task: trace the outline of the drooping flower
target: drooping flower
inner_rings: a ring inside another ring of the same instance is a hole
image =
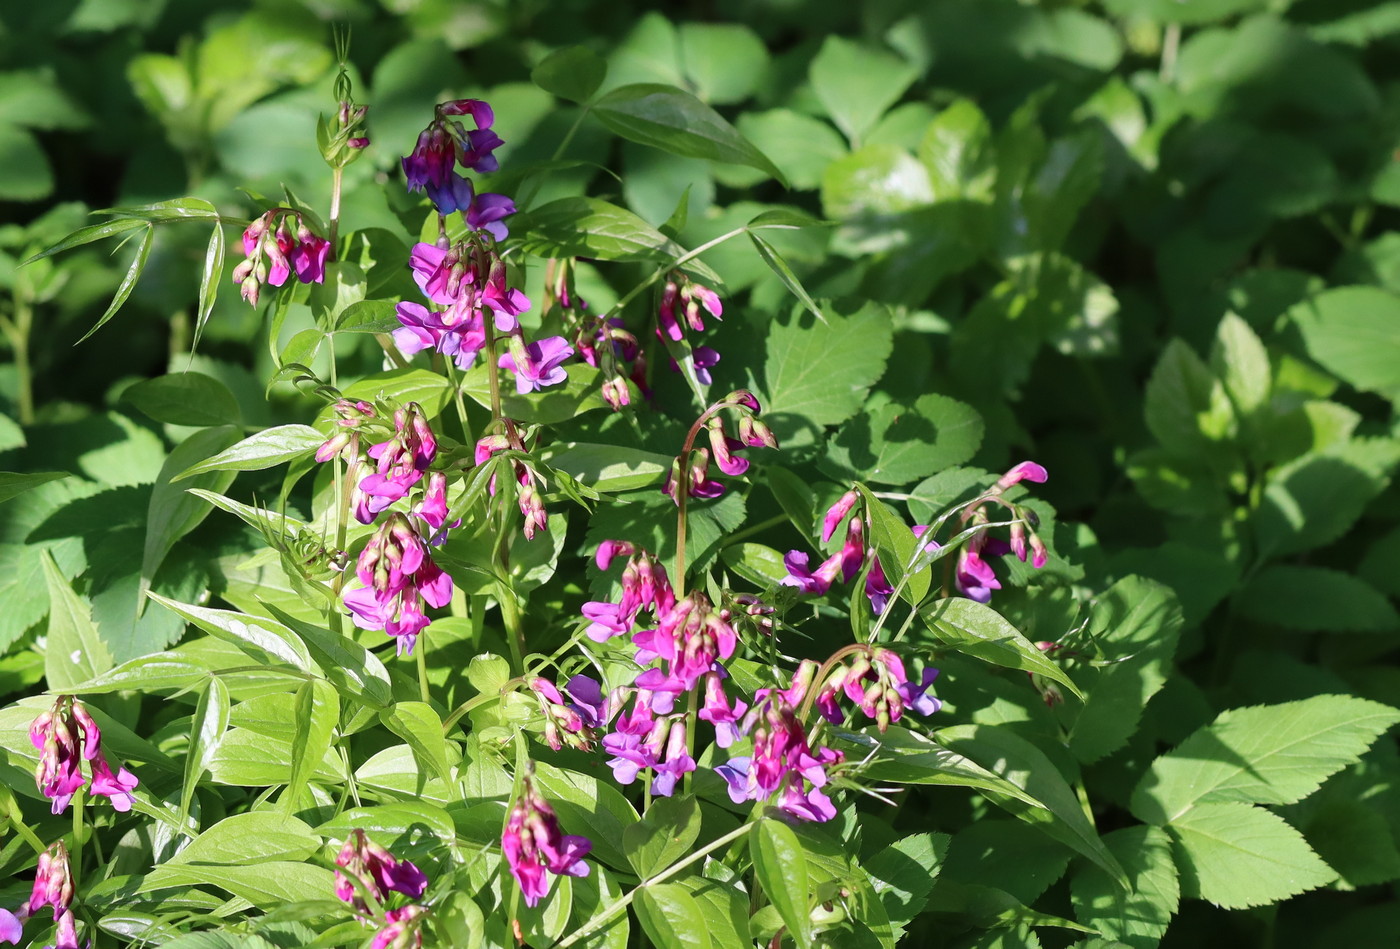
[[[57,916],[57,929],[54,943],[45,949],[82,949],[77,936],[75,917],[71,909],[67,909]]]
[[[232,280],[240,285],[242,297],[255,306],[263,283],[280,288],[294,272],[301,283],[323,283],[327,259],[331,250],[329,242],[311,229],[300,212],[287,208],[274,208],[257,217],[242,234],[242,244],[246,259],[234,269]],[[287,227],[289,222],[294,222],[295,234]]]
[[[553,809],[535,789],[531,778],[528,774],[523,777],[522,793],[509,813],[502,839],[502,846],[511,872],[520,887],[527,905],[533,907],[549,893],[550,885],[545,872],[578,877],[588,876],[589,868],[584,859],[591,849],[591,842],[585,837],[563,834]]]
[[[418,634],[431,623],[423,610],[423,603],[442,608],[450,601],[453,585],[451,578],[433,562],[420,535],[404,515],[394,513],[381,526],[362,551],[357,562],[356,575],[363,586],[346,591],[342,599],[357,627],[369,630],[381,630],[398,639],[398,655],[411,654]]]
[[[371,943],[371,949],[419,949],[423,944],[421,921],[426,911],[421,905],[409,904],[402,907],[385,912],[386,924],[375,935]]]
[[[499,356],[499,365],[514,374],[518,394],[522,395],[545,387],[563,383],[567,378],[567,373],[562,364],[575,352],[563,337],[555,336],[524,344],[519,337],[512,337],[510,351]]]
[[[358,482],[361,499],[355,510],[355,516],[362,523],[371,524],[377,515],[402,498],[417,484],[437,454],[436,438],[421,408],[416,402],[395,412],[395,435],[386,441],[372,446],[366,454],[377,463],[376,470]]]
[[[504,142],[491,129],[495,116],[490,106],[482,100],[462,99],[440,104],[436,109],[434,120],[420,135],[413,151],[401,161],[409,191],[427,190],[431,196],[449,187],[455,163],[473,171],[486,172],[495,171],[499,164],[492,153]],[[470,131],[451,117],[469,114],[477,128]]]
[[[67,850],[63,842],[59,841],[49,847],[38,859],[36,875],[28,904],[28,913],[32,915],[44,907],[51,907],[55,920],[70,907],[75,891]]]
[[[336,858],[335,891],[337,897],[355,907],[356,911],[362,913],[367,911],[367,906],[351,879],[357,880],[377,901],[383,902],[393,890],[416,900],[421,897],[427,885],[427,878],[411,861],[398,859],[385,848],[368,838],[362,829],[356,828],[350,832]]]
[[[30,740],[41,755],[35,777],[40,791],[52,799],[52,813],[59,814],[65,810],[73,795],[84,784],[79,761],[88,760],[91,774],[90,794],[107,797],[117,811],[129,811],[134,800],[131,792],[139,783],[135,775],[122,766],[114,775],[102,750],[100,728],[82,703],[68,696],[59,696],[51,710],[40,715],[30,726]]]
[[[723,689],[721,672],[716,669],[704,674],[704,701],[698,713],[699,719],[711,722],[715,729],[716,743],[720,748],[728,748],[740,738],[738,724],[749,707],[745,702],[736,700],[731,704]]]

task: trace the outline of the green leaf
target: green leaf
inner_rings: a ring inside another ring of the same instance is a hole
[[[144,222],[134,219],[124,218],[97,224],[84,226],[24,261],[26,265],[42,259],[82,245],[146,226]]]
[[[711,945],[706,919],[695,899],[678,884],[668,882],[641,887],[633,903],[640,923],[650,939],[660,949],[710,949]]]
[[[806,859],[801,843],[791,829],[776,819],[762,819],[754,826],[750,836],[750,852],[754,865],[755,875],[766,896],[776,906],[793,941],[799,947],[811,946],[811,923],[808,905],[809,895]]]
[[[193,197],[180,197],[138,206],[128,206],[100,209],[92,213],[127,218],[134,218],[149,222],[171,222],[195,220],[216,220],[219,216],[214,204],[205,199]]]
[[[448,759],[446,742],[444,738],[442,720],[428,704],[420,701],[396,702],[390,709],[380,712],[380,720],[388,729],[408,743],[420,768],[445,781],[451,781],[451,768]]]
[[[1120,862],[1129,878],[1130,887],[1124,891],[1099,869],[1091,865],[1083,865],[1071,880],[1071,892],[1077,921],[1135,949],[1153,949],[1166,931],[1169,923],[1178,910],[1180,896],[1177,869],[1172,857],[1172,841],[1163,829],[1147,826],[1135,826],[1111,832],[1103,836],[1103,842]]]
[[[946,834],[920,833],[904,837],[862,861],[862,867],[869,875],[874,889],[884,907],[896,940],[903,934],[904,928],[920,914],[939,874],[950,839]]]
[[[218,676],[209,676],[207,687],[198,702],[191,722],[190,743],[186,754],[184,780],[180,795],[180,823],[184,823],[189,813],[189,807],[198,783],[206,771],[217,752],[229,720],[230,702],[227,688]]]
[[[966,725],[942,729],[937,736],[947,747],[976,761],[1022,790],[1039,804],[1029,808],[1022,797],[1009,798],[994,792],[983,791],[993,802],[1087,857],[1120,884],[1127,886],[1125,874],[1117,861],[1104,845],[1088,820],[1075,794],[1053,763],[1033,744],[1009,731],[994,726]]]
[[[1268,353],[1259,337],[1243,319],[1231,313],[1226,315],[1220,323],[1211,354],[1211,367],[1217,378],[1221,380],[1238,416],[1243,419],[1256,415],[1266,406],[1271,394],[1272,373]]]
[[[358,301],[350,304],[337,313],[333,322],[334,333],[390,333],[403,325],[396,316],[396,302],[392,300],[373,299]]]
[[[846,421],[862,407],[870,387],[881,377],[892,348],[892,325],[887,309],[869,302],[850,314],[826,307],[827,322],[823,324],[792,317],[785,322],[775,320],[768,332],[764,373],[766,396],[764,420],[773,428],[781,444],[788,446],[797,433]]]
[[[567,832],[586,834],[594,841],[593,855],[605,863],[626,871],[629,865],[621,848],[625,829],[640,820],[636,810],[611,783],[583,773],[556,768],[543,762],[536,762],[536,784],[550,800]]]
[[[0,176],[0,200],[23,202],[39,201],[53,192],[54,178],[46,156],[40,144],[29,131],[8,121],[0,121],[0,167],[5,167],[5,174]]]
[[[49,688],[60,691],[68,685],[88,681],[108,670],[113,664],[110,652],[92,622],[89,604],[76,594],[47,549],[39,553],[50,603],[47,645],[45,649],[45,675]]]
[[[171,480],[178,481],[204,472],[230,470],[241,471],[266,469],[300,457],[316,449],[326,440],[326,436],[310,426],[299,424],[289,424],[266,429],[253,435],[222,452],[181,472]]]
[[[1265,809],[1241,803],[1202,803],[1173,821],[1168,827],[1177,844],[1177,863],[1181,870],[1183,896],[1198,896],[1226,909],[1248,908],[1276,902],[1331,882],[1337,875],[1310,849],[1302,836],[1281,818]]]
[[[88,681],[67,686],[66,691],[73,694],[100,694],[130,690],[148,692],[165,689],[185,690],[209,677],[211,670],[206,666],[191,661],[182,653],[162,652],[132,659]]]
[[[101,318],[78,341],[84,341],[99,329],[117,313],[129,297],[146,265],[154,240],[155,226],[148,224],[138,246],[130,266],[114,294],[111,302]]]
[[[1174,339],[1168,343],[1147,383],[1144,406],[1147,426],[1162,447],[1174,455],[1191,458],[1214,453],[1220,441],[1233,436],[1235,422],[1233,412],[1223,386],[1190,347],[1182,341]]]
[[[827,323],[826,318],[787,262],[773,245],[753,231],[747,231],[748,235],[763,262],[774,272],[793,295],[822,323]]]
[[[257,660],[285,663],[305,673],[312,672],[312,663],[306,646],[294,632],[271,620],[231,611],[214,609],[176,602],[151,592],[147,596],[219,639],[229,642]]]
[[[755,92],[766,75],[769,67],[769,52],[763,40],[749,27],[738,23],[710,23],[684,22],[678,28],[679,53],[686,74],[699,97],[706,102],[724,104],[741,102]]]
[[[392,688],[388,671],[377,656],[353,639],[320,626],[297,619],[274,605],[267,604],[269,611],[281,622],[296,633],[341,695],[358,702],[363,702],[376,709],[386,709],[392,702]]]
[[[304,681],[295,694],[295,734],[292,744],[292,767],[283,798],[284,810],[289,816],[300,808],[303,790],[333,744],[334,733],[340,717],[340,706],[338,694],[331,684],[322,679]]]
[[[592,367],[575,363],[568,366],[568,379],[562,386],[554,386],[526,395],[519,395],[507,379],[499,379],[502,388],[501,406],[504,414],[519,421],[548,425],[568,420],[606,405],[600,394],[599,371]],[[493,371],[500,375],[505,371],[480,364],[463,374],[460,391],[484,407],[491,407],[490,381],[488,373]]]
[[[948,879],[971,885],[993,887],[1006,893],[1023,904],[1032,904],[1063,875],[1074,855],[1069,848],[1025,822],[997,817],[980,817],[953,836],[943,868]]]
[[[586,46],[571,46],[562,48],[553,52],[532,69],[530,78],[537,86],[560,98],[580,104],[586,103],[601,85],[607,74],[607,62]]]
[[[901,96],[919,74],[914,67],[888,52],[830,34],[810,64],[808,72],[813,90],[827,113],[853,143],[857,142]]]
[[[432,838],[444,844],[451,844],[457,838],[457,831],[449,812],[422,800],[349,808],[314,829],[316,834],[344,839],[355,828],[361,829],[382,844],[394,848],[404,845],[436,846]]]
[[[931,393],[922,396],[911,406],[872,398],[866,410],[840,429],[820,465],[823,471],[840,479],[859,479],[894,485],[902,485],[969,461],[982,443],[985,428],[981,415],[969,405],[945,396]]]
[[[918,156],[928,172],[935,201],[951,198],[991,200],[995,183],[996,164],[992,146],[990,124],[978,106],[969,99],[959,99],[940,112],[927,128],[918,148]]]
[[[563,471],[598,491],[606,493],[644,487],[662,482],[670,468],[672,458],[661,454],[623,446],[586,443],[562,443],[551,445],[542,451],[541,459],[552,467]]]
[[[1377,393],[1393,400],[1400,399],[1400,297],[1381,288],[1357,286],[1327,290],[1290,309],[1287,317],[1301,333],[1309,355],[1332,373],[1356,388]]]
[[[858,485],[867,515],[870,541],[876,551],[882,568],[889,583],[911,604],[916,605],[927,595],[931,582],[929,565],[925,564],[905,579],[909,566],[915,562],[919,549],[911,528],[884,502],[874,497],[864,485]]]
[[[266,861],[253,866],[231,866],[180,864],[160,866],[145,876],[140,888],[141,893],[174,886],[207,885],[215,886],[266,910],[301,901],[324,901],[334,892],[335,878],[330,870],[308,864],[284,861]]]
[[[625,829],[622,836],[623,848],[629,862],[642,879],[654,876],[688,853],[700,833],[701,817],[697,799],[692,795],[656,799],[639,822]]]
[[[954,597],[938,600],[921,608],[919,612],[929,629],[940,642],[960,652],[1006,668],[1016,669],[1048,678],[1065,686],[1069,691],[1083,699],[1083,694],[1065,671],[991,607],[963,597]]]
[[[321,837],[299,818],[269,810],[255,810],[227,817],[207,829],[166,862],[164,866],[199,864],[228,865],[255,865],[270,861],[298,861],[310,857],[321,848]]]
[[[1250,578],[1237,594],[1236,605],[1240,612],[1251,619],[1287,630],[1343,632],[1383,632],[1400,628],[1400,616],[1389,600],[1364,581],[1346,573],[1321,567],[1274,564],[1264,568]]]
[[[1315,791],[1327,777],[1357,760],[1376,738],[1400,720],[1400,710],[1352,696],[1324,695],[1299,701],[1223,711],[1212,724],[1196,731],[1173,751],[1158,758],[1132,795],[1131,810],[1138,818],[1152,824],[1175,822],[1194,807],[1221,802],[1290,804]]]
[[[684,249],[632,212],[601,199],[585,197],[568,197],[552,201],[523,215],[524,223],[517,219],[511,224],[523,234],[522,249],[539,257],[562,257],[581,256],[613,261],[672,261],[685,253]]]
[[[819,187],[825,167],[846,153],[846,145],[842,138],[829,124],[809,115],[788,109],[774,109],[763,112],[746,111],[738,117],[738,129],[781,169],[794,189],[809,190]]]
[[[1367,505],[1385,488],[1394,457],[1394,442],[1389,440],[1349,440],[1320,452],[1311,452],[1267,472],[1264,498],[1254,514],[1260,557],[1293,554],[1321,547],[1340,539],[1359,520]],[[1377,465],[1377,448],[1384,456]]]
[[[689,93],[675,87],[656,83],[636,83],[615,88],[596,101],[591,111],[606,127],[623,138],[686,157],[705,159],[754,167],[785,183],[781,171],[719,114]]]
[[[868,145],[827,165],[821,181],[821,201],[824,216],[834,220],[886,217],[932,204],[935,196],[927,169],[904,149],[894,145],[881,143]]]
[[[400,406],[415,401],[423,408],[429,418],[435,417],[445,408],[452,396],[451,386],[443,375],[419,368],[401,368],[374,374],[345,387],[343,393],[345,398],[353,400],[397,402]],[[324,420],[334,416],[328,405],[318,416]]]
[[[1075,717],[1069,735],[1069,747],[1079,761],[1094,762],[1124,746],[1136,730],[1147,702],[1161,689],[1172,668],[1171,662],[1183,624],[1182,610],[1173,591],[1164,585],[1134,575],[1123,578],[1096,599],[1092,630],[1109,663],[1080,672],[1087,698]]]
[[[225,240],[222,222],[216,222],[211,231],[201,275],[193,341],[191,351],[197,350],[200,338],[215,305],[220,284],[223,278],[225,251]]]
[[[72,477],[68,472],[38,472],[34,473],[0,472],[0,503],[7,501],[45,483],[65,478]]]

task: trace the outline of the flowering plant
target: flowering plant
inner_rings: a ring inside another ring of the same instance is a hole
[[[122,208],[35,251],[33,269],[110,235],[143,235],[103,324],[165,267],[152,237],[194,223],[210,228],[191,328],[172,371],[121,391],[156,459],[126,480],[93,456],[74,467],[114,479],[100,491],[15,481],[43,515],[27,526],[47,600],[19,648],[35,671],[0,714],[0,816],[15,833],[0,856],[19,885],[0,891],[0,941],[38,945],[309,946],[672,947],[959,946],[1154,946],[1185,897],[1231,908],[1271,903],[1332,882],[1331,867],[1270,806],[1292,806],[1356,760],[1400,715],[1374,700],[1321,693],[1213,716],[1203,692],[1167,686],[1187,618],[1174,587],[1106,556],[1090,527],[1064,522],[1048,500],[1076,469],[1051,463],[1002,396],[1017,378],[1017,339],[974,340],[1009,290],[1001,284],[944,340],[961,357],[945,376],[932,377],[933,288],[920,282],[922,228],[997,232],[986,271],[1044,288],[1070,258],[1043,201],[1079,139],[1019,143],[1014,119],[990,172],[949,141],[982,116],[970,102],[939,112],[917,160],[847,107],[826,106],[852,145],[823,185],[821,220],[783,195],[815,187],[801,162],[775,163],[776,136],[724,118],[705,84],[640,81],[581,46],[557,50],[534,65],[528,95],[514,83],[472,94],[367,97],[342,42],[322,67],[332,94],[298,131],[317,144],[316,168],[267,199],[254,185]],[[1265,493],[1255,475],[1287,461],[1261,451],[1232,468],[1225,435],[1345,415],[1322,398],[1259,397],[1250,331],[1226,320],[1212,365],[1175,350],[1159,384],[1187,401],[1147,416],[1163,447],[1195,445],[1239,496]],[[964,190],[921,207],[842,198],[842,161],[890,160],[867,184],[947,174]],[[210,357],[236,330],[248,327],[267,348],[256,384]],[[652,160],[754,196],[713,215],[679,177],[646,178]],[[622,140],[623,193],[594,177],[590,136]],[[136,493],[139,564],[108,565],[101,552],[120,547]],[[1033,298],[993,321],[1053,322],[1056,307]],[[107,538],[62,533],[95,511],[116,524]],[[1346,431],[1347,457],[1376,459],[1390,449]],[[1049,329],[1034,345],[1073,347],[1079,325]],[[573,123],[525,125],[530,102]]]

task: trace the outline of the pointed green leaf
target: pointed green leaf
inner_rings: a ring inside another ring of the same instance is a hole
[[[217,221],[211,231],[201,275],[192,350],[196,350],[204,328],[211,314],[217,298],[218,289],[223,277],[225,253],[225,239],[222,222]]]
[[[215,378],[196,372],[177,372],[139,382],[124,390],[121,398],[155,421],[184,426],[198,426],[241,425],[241,412],[235,397],[225,384]]]
[[[303,790],[332,745],[335,728],[339,723],[340,703],[336,690],[326,681],[317,679],[304,682],[298,689],[295,698],[296,705],[295,734],[292,744],[292,769],[283,798],[284,810],[289,815],[299,809]]]
[[[57,254],[69,249],[146,226],[144,222],[130,218],[115,220],[83,227],[23,262],[27,264]]]
[[[1103,871],[1092,865],[1084,864],[1070,881],[1076,920],[1135,949],[1152,949],[1166,932],[1169,923],[1178,910],[1180,896],[1177,869],[1172,853],[1172,841],[1163,829],[1142,825],[1111,832],[1103,837],[1104,843],[1120,862],[1129,878],[1130,886],[1127,890],[1118,887]]]
[[[920,614],[935,637],[941,642],[963,653],[997,665],[1043,676],[1061,684],[1082,699],[1083,694],[1065,671],[991,607],[966,598],[953,597],[938,600],[921,608]]]
[[[216,755],[228,723],[230,711],[230,700],[227,688],[218,676],[210,676],[206,690],[199,698],[191,724],[190,742],[186,754],[184,778],[180,796],[180,820],[183,825],[188,816],[190,804],[199,781]]]
[[[107,671],[113,664],[109,649],[100,638],[91,618],[91,608],[87,601],[79,596],[62,574],[49,551],[44,549],[39,554],[43,569],[50,603],[47,642],[45,650],[45,676],[50,690],[61,691],[68,685],[88,681]]]
[[[267,429],[255,434],[224,451],[179,473],[173,480],[178,481],[203,472],[225,470],[263,470],[300,457],[318,448],[328,437],[309,426],[300,424],[289,424]]]
[[[622,840],[624,851],[630,864],[643,879],[656,875],[688,852],[698,836],[701,828],[701,816],[697,800],[692,794],[679,797],[660,798],[654,801],[640,822],[624,829]]]
[[[793,295],[822,323],[827,323],[826,318],[787,262],[773,245],[750,229],[748,235],[763,262],[774,272]]]
[[[1241,909],[1274,903],[1335,880],[1337,874],[1310,849],[1301,834],[1272,812],[1242,803],[1202,803],[1167,825],[1178,846],[1177,862],[1182,872],[1182,895],[1199,897],[1227,909]]]
[[[800,842],[791,829],[777,820],[764,819],[755,824],[751,833],[750,850],[757,879],[767,897],[777,908],[789,935],[800,949],[811,945],[811,923],[808,905],[809,897],[806,858]]]
[[[919,74],[914,67],[891,53],[834,35],[829,35],[808,68],[813,90],[829,116],[853,142],[858,142],[865,134],[900,97]]]
[[[388,672],[383,663],[377,656],[353,639],[320,626],[297,619],[272,604],[264,604],[277,619],[297,634],[325,672],[327,677],[346,698],[365,703],[376,709],[386,709],[392,702],[392,688]]]
[[[34,473],[0,472],[0,503],[7,501],[45,483],[65,478],[72,477],[68,472],[38,472]]]
[[[267,810],[259,810],[229,816],[209,827],[167,862],[165,866],[187,864],[254,865],[267,861],[282,860],[293,861],[305,859],[320,849],[321,839],[308,825],[296,817]]]
[[[442,720],[428,704],[420,701],[396,702],[390,709],[380,712],[380,720],[390,730],[408,743],[421,769],[446,781],[451,781],[451,767],[448,760]]]
[[[580,104],[586,103],[603,83],[608,69],[607,62],[586,46],[569,46],[554,51],[532,69],[530,78],[537,86],[560,98]]]
[[[231,611],[215,609],[180,603],[151,592],[147,596],[186,619],[217,638],[231,643],[257,660],[285,663],[305,673],[312,673],[313,666],[306,646],[294,632],[272,620]]]
[[[680,885],[670,882],[641,887],[633,903],[639,920],[650,940],[660,949],[709,949],[712,945],[705,917],[695,899]]]
[[[100,319],[80,338],[79,342],[84,341],[99,329],[117,313],[129,297],[146,265],[154,239],[154,226],[148,224],[139,244],[128,271],[119,285],[108,308]]]

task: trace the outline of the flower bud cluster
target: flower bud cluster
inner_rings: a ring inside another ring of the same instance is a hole
[[[527,685],[537,698],[544,721],[544,735],[546,743],[556,752],[566,745],[580,750],[593,747],[596,728],[611,717],[610,700],[604,697],[600,683],[589,676],[580,674],[572,677],[565,686],[566,698],[553,683],[541,677],[532,678]]]
[[[532,779],[528,774],[523,777],[522,792],[510,811],[502,837],[502,846],[511,872],[517,881],[528,906],[533,907],[548,894],[551,885],[545,873],[583,877],[588,875],[589,867],[583,858],[591,851],[591,841],[585,837],[563,834],[556,815],[546,800],[536,790]]]
[[[493,172],[500,166],[493,152],[505,142],[491,129],[495,113],[485,101],[472,99],[461,99],[438,104],[432,122],[420,134],[412,153],[401,160],[409,191],[425,191],[439,213],[445,215],[461,210],[472,230],[489,227],[514,210],[513,204],[501,195],[475,193],[472,182],[454,170],[457,165],[472,171]],[[476,128],[469,130],[458,120],[458,116],[470,116]],[[498,239],[505,238],[503,226]]]
[[[677,487],[683,477],[687,495],[698,498],[716,498],[725,492],[724,484],[710,476],[711,461],[724,474],[735,478],[747,472],[750,461],[737,453],[747,447],[778,448],[777,441],[770,428],[756,416],[761,408],[755,396],[746,390],[737,390],[707,409],[702,418],[709,445],[684,452],[675,459],[662,490],[678,502]],[[719,410],[729,408],[737,412],[739,438],[731,437],[726,430]]]
[[[658,311],[655,332],[659,339],[679,344],[684,337],[686,327],[697,333],[705,330],[702,310],[717,319],[722,319],[723,310],[722,301],[715,291],[691,280],[679,272],[674,272],[664,286]],[[691,347],[691,359],[697,380],[708,387],[712,382],[711,369],[721,361],[721,354],[710,346],[696,345]],[[673,358],[670,364],[673,371],[679,371],[679,366]]]
[[[851,516],[847,524],[846,538],[841,548],[814,569],[809,567],[810,557],[805,551],[791,550],[783,558],[788,574],[781,581],[782,585],[795,587],[805,594],[820,595],[826,593],[839,575],[844,583],[851,583],[868,561],[869,569],[866,575],[865,591],[874,613],[883,613],[893,592],[873,547],[868,545],[864,532],[865,522],[858,516]],[[857,491],[849,490],[829,508],[824,517],[822,540],[826,544],[855,507],[860,496]],[[920,537],[926,528],[915,527],[913,531],[916,537]],[[936,549],[938,545],[930,540],[925,545],[926,550]]]
[[[418,634],[431,623],[424,611],[424,604],[441,608],[449,603],[453,588],[452,580],[433,561],[419,531],[404,514],[394,513],[388,516],[361,552],[357,562],[356,575],[362,585],[346,592],[342,599],[357,627],[368,630],[381,630],[398,640],[398,655],[411,654]]]
[[[52,708],[36,718],[29,728],[31,743],[41,753],[35,780],[40,791],[52,801],[52,814],[60,814],[66,809],[72,797],[86,783],[79,764],[84,760],[88,762],[90,777],[88,788],[90,794],[107,797],[118,812],[129,811],[134,800],[131,791],[139,784],[136,776],[122,766],[114,775],[102,749],[100,728],[82,702],[68,696],[59,696]]]
[[[21,904],[16,913],[0,907],[0,942],[19,944],[23,936],[23,923],[44,907],[51,907],[57,930],[56,943],[47,949],[79,949],[75,917],[71,907],[75,894],[75,887],[66,846],[59,840],[38,856],[36,876],[32,886],[30,898]]]
[[[281,287],[294,271],[301,283],[323,283],[330,243],[315,233],[305,222],[302,213],[286,208],[273,208],[254,220],[243,233],[242,242],[246,259],[234,268],[232,280],[240,285],[242,298],[256,307],[263,284]]]
[[[527,540],[533,540],[537,532],[548,529],[548,514],[543,502],[544,479],[534,463],[528,457],[525,440],[515,420],[501,419],[502,431],[479,439],[475,447],[474,459],[477,466],[484,464],[495,454],[508,451],[515,453],[510,460],[512,474],[511,483],[514,488],[517,504],[523,519],[522,531]],[[498,484],[496,475],[492,474],[488,486],[489,495],[495,496]]]
[[[1036,515],[1029,509],[1008,503],[1000,497],[1002,492],[1024,480],[1041,484],[1047,480],[1047,470],[1035,462],[1025,461],[1015,466],[1002,476],[990,491],[987,499],[963,512],[960,520],[966,528],[989,524],[986,505],[993,500],[1009,508],[1015,520],[1010,529],[1009,542],[993,537],[985,530],[979,531],[961,548],[954,574],[957,587],[963,595],[985,604],[1001,585],[986,557],[1014,554],[1024,563],[1029,557],[1035,568],[1043,567],[1048,559],[1048,551],[1043,541],[1034,530]]]
[[[838,665],[829,673],[815,697],[815,707],[828,722],[839,724],[845,720],[839,702],[842,694],[875,722],[878,730],[883,734],[891,723],[899,721],[907,708],[923,715],[929,715],[941,709],[941,701],[927,693],[938,674],[938,669],[925,668],[918,684],[911,683],[906,674],[903,660],[888,648],[863,646],[854,651],[848,662]]]

